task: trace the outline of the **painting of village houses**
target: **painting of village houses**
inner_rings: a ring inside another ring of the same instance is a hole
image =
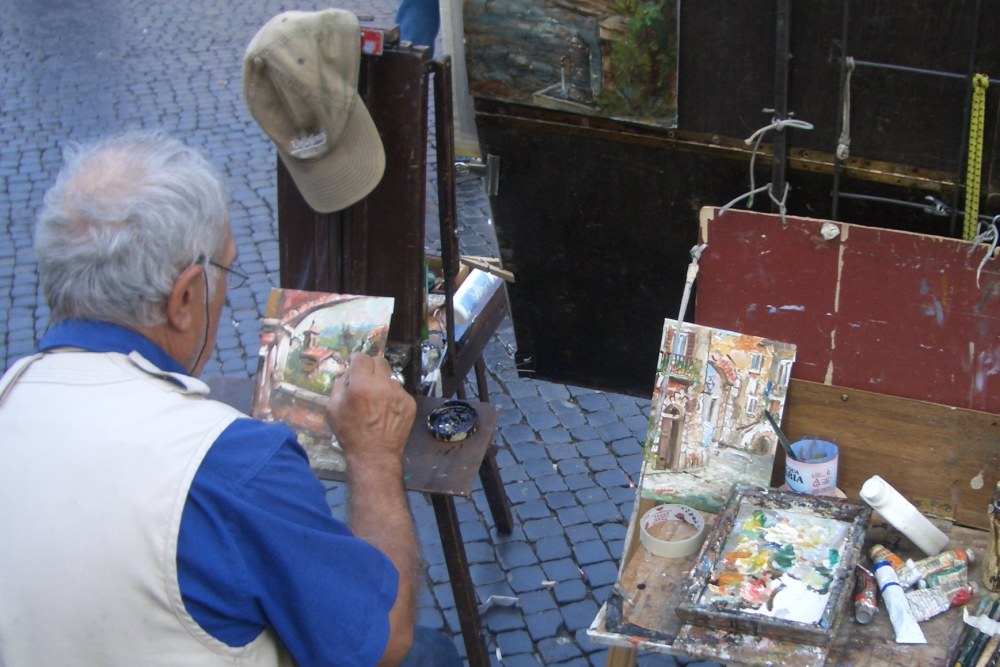
[[[467,0],[463,3],[464,43],[470,92],[473,96],[525,104],[557,110],[668,127],[677,126],[677,89],[679,0],[585,0],[571,3],[546,0]]]
[[[666,319],[661,345],[644,456],[641,488],[644,496],[660,501],[680,502],[708,512],[720,512],[735,481],[768,487],[778,437],[763,413],[767,409],[777,420],[782,413],[796,349],[792,344]]]
[[[346,467],[342,452],[325,419],[325,410],[334,381],[346,369],[350,354],[358,349],[377,357],[384,353],[393,304],[393,298],[347,295],[276,288],[271,290],[261,330],[258,369],[251,413],[254,417],[269,422],[284,422],[295,431],[308,454],[313,469],[343,471]]]

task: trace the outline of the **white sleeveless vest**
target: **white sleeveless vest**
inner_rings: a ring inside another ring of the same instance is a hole
[[[189,376],[164,373],[139,355],[62,351],[23,359],[0,380],[0,667],[48,665],[153,666],[278,665],[291,663],[281,643],[267,630],[245,647],[232,648],[206,634],[185,610],[178,586],[176,552],[181,515],[194,474],[215,438],[241,413],[205,398],[208,386]]]

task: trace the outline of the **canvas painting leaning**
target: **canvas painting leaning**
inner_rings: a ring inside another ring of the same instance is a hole
[[[713,514],[722,510],[734,481],[769,487],[774,454],[779,443],[775,432],[764,416],[767,410],[778,419],[782,412],[797,347],[793,344],[667,319],[664,324],[643,461],[642,496],[658,501],[682,503]]]

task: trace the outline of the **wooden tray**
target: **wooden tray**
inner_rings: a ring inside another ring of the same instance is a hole
[[[738,484],[732,491],[689,574],[676,611],[679,618],[688,623],[752,635],[781,638],[824,647],[831,642],[853,589],[854,568],[859,561],[871,510],[867,505],[840,499],[791,493]],[[812,541],[817,548],[805,546]]]

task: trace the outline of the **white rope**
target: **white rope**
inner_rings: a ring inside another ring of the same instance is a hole
[[[846,70],[846,74],[844,83],[843,96],[842,127],[836,151],[837,158],[841,160],[845,160],[849,158],[850,154],[849,148],[851,139],[850,134],[850,98],[851,76],[855,68],[855,60],[851,57],[845,58]]]
[[[720,208],[719,215],[723,215],[733,206],[742,200],[750,198],[754,195],[770,189],[771,183],[765,185],[740,195]]]
[[[758,150],[763,137],[769,130],[781,131],[786,127],[809,130],[813,129],[813,124],[806,121],[794,119],[785,119],[781,120],[775,120],[770,124],[759,129],[744,140],[747,145],[754,143],[749,166],[750,178],[750,191],[732,200],[720,209],[719,216],[723,215],[734,205],[742,200],[747,199],[747,208],[752,207],[754,195],[767,191],[771,200],[778,207],[783,226],[786,225],[786,207],[785,203],[790,190],[789,183],[785,182],[785,190],[780,200],[776,198],[772,190],[773,182],[757,189],[755,182],[754,168]]]
[[[786,202],[790,187],[786,180],[785,186],[785,190],[780,201],[773,195],[773,189],[769,183],[768,192],[769,196],[773,203],[779,208],[779,212],[783,228],[787,226],[786,213]]]
[[[730,208],[741,200],[750,198],[754,195],[767,191],[770,199],[779,209],[779,213],[783,226],[787,226],[786,213],[786,203],[787,197],[790,191],[790,186],[786,181],[785,186],[785,190],[781,199],[777,199],[773,194],[772,189],[773,184],[769,182],[765,185],[743,194],[734,199],[720,208],[719,213],[720,217],[726,213]]]
[[[769,125],[763,127],[754,132],[750,137],[745,140],[745,144],[749,145],[757,139],[759,145],[759,137],[768,131],[773,130],[780,131],[787,127],[791,127],[801,129],[810,130],[814,128],[813,124],[806,121],[788,118],[790,119],[775,120]]]
[[[969,257],[973,254],[978,244],[989,244],[987,249],[983,257],[978,266],[976,274],[976,287],[980,288],[980,276],[983,269],[988,261],[994,258],[1000,237],[997,226],[1000,215],[993,217],[990,223],[975,237],[971,241],[971,246],[967,254]]]

